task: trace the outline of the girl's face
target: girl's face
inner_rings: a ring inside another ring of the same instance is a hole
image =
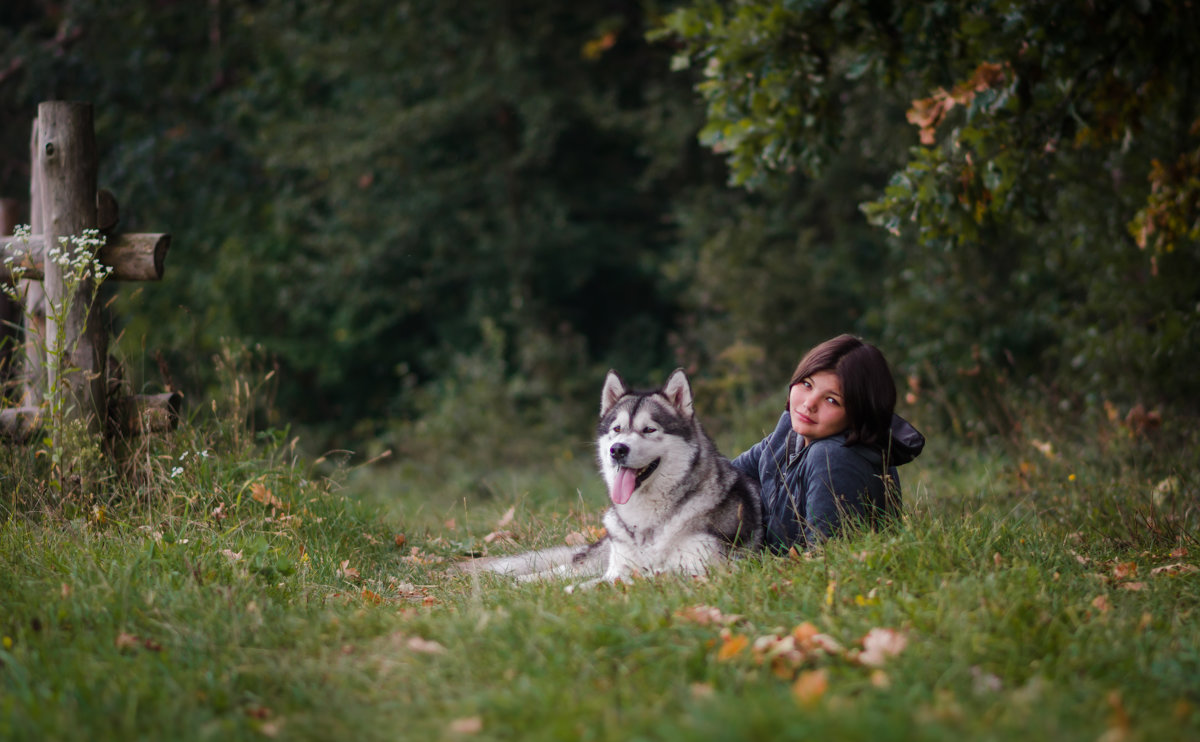
[[[827,370],[817,372],[792,386],[789,391],[789,409],[793,430],[803,437],[806,443],[841,433],[849,427],[849,421],[844,407],[840,380],[835,372]]]

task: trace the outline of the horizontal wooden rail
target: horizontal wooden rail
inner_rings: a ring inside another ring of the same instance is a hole
[[[130,281],[160,281],[163,275],[165,259],[170,243],[170,234],[119,234],[99,250],[100,264],[112,267],[113,272],[109,280]],[[14,259],[12,266],[0,260],[0,280],[12,281],[12,268],[21,268],[23,279],[42,280],[44,276],[44,241],[41,235],[30,235],[26,241],[15,237],[0,237],[0,256],[12,255]]]
[[[117,434],[126,437],[173,430],[178,425],[182,403],[182,394],[174,392],[148,395],[136,395],[122,398],[118,406],[110,412],[115,416],[114,422]],[[42,407],[15,407],[0,410],[0,436],[19,441],[28,441],[43,426]]]

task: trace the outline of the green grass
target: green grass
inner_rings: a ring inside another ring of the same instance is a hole
[[[815,558],[750,558],[700,581],[670,577],[567,595],[559,584],[516,585],[497,577],[447,574],[446,567],[465,554],[529,549],[597,525],[605,498],[585,440],[559,441],[540,464],[464,471],[451,462],[411,459],[322,479],[296,458],[284,435],[269,437],[254,447],[190,427],[140,453],[151,473],[119,502],[72,507],[44,499],[35,507],[0,504],[0,737],[7,739],[542,739],[1133,740],[1200,739],[1200,588],[1195,435],[1138,439],[1113,429],[1057,441],[1053,459],[1021,443],[983,453],[937,445],[902,472],[908,515],[893,529],[831,544]],[[753,649],[808,622],[845,648],[771,663]],[[908,642],[878,669],[861,663],[862,638],[875,628],[895,629]],[[30,490],[28,461],[9,451],[10,483]],[[722,626],[688,617],[700,605],[740,618]],[[487,539],[510,508],[513,543]],[[825,690],[808,698],[794,689],[824,672]]]

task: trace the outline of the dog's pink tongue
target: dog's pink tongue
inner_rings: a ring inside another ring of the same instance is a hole
[[[636,470],[630,468],[620,467],[610,492],[610,498],[616,504],[624,504],[628,502],[631,497],[636,485]]]

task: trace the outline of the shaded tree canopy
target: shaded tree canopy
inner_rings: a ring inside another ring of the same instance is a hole
[[[906,367],[941,379],[977,374],[981,364],[1068,385],[1071,390],[1098,400],[1123,395],[1167,400],[1194,409],[1200,378],[1193,372],[1200,347],[1200,114],[1197,105],[1200,60],[1191,52],[1200,42],[1200,13],[1193,3],[1061,2],[714,2],[703,0],[670,15],[663,35],[682,45],[673,66],[703,70],[698,89],[708,109],[702,140],[728,159],[733,182],[754,188],[822,172],[846,154],[876,143],[858,136],[854,123],[872,119],[887,102],[904,102],[913,136],[893,138],[883,149],[904,159],[884,189],[862,202],[871,223],[889,230],[893,272],[886,285],[886,343],[903,351]]]
[[[806,346],[839,331],[859,332],[879,341],[904,377],[969,404],[1002,381],[1038,380],[1073,401],[1197,399],[1198,235],[1197,17],[1192,4],[818,1],[493,3],[177,0],[159,3],[14,1],[0,7],[0,196],[27,192],[29,121],[40,99],[84,99],[95,103],[102,185],[118,193],[125,229],[167,229],[176,237],[164,284],[120,292],[117,305],[125,351],[153,382],[157,348],[179,384],[199,397],[223,337],[263,347],[281,363],[280,405],[290,420],[325,422],[336,429],[422,413],[419,390],[435,390],[472,354],[498,354],[503,394],[528,400],[590,399],[605,368],[650,381],[680,363],[717,377],[739,367],[760,389],[779,385]]]

